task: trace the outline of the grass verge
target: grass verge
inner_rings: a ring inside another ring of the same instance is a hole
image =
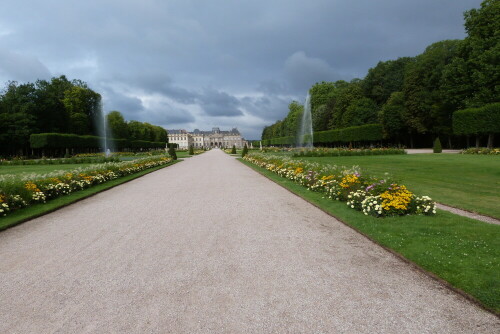
[[[310,191],[296,183],[250,163],[239,159],[243,163],[278,184],[323,210],[385,248],[416,265],[432,276],[445,281],[447,285],[490,311],[500,315],[500,250],[500,226],[485,223],[439,210],[436,216],[410,216],[383,218],[368,216],[347,207],[345,203],[324,198],[322,194]]]
[[[406,155],[326,157],[316,158],[298,158],[302,160],[312,161],[322,164],[332,164],[348,166],[358,165],[363,170],[372,175],[383,176],[387,172],[417,194],[429,196],[440,203],[500,219],[500,199],[498,195],[500,191],[500,157],[496,156],[463,155],[459,154],[409,154]]]
[[[46,203],[36,204],[13,212],[4,217],[0,218],[0,231],[4,230],[22,223],[26,221],[43,215],[49,213],[78,201],[94,195],[98,193],[135,179],[158,170],[172,165],[180,161],[178,160],[165,165],[144,170],[137,173],[113,180],[85,189],[63,196],[51,200]]]
[[[82,163],[80,164],[64,164],[42,165],[6,165],[0,166],[0,175],[5,175],[9,174],[16,175],[36,173],[39,174],[45,174],[60,170],[68,170],[68,171],[77,169],[87,167],[95,163]]]

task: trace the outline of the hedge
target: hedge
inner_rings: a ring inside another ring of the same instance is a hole
[[[383,129],[381,124],[366,124],[368,125],[357,126],[339,129],[315,132],[313,133],[314,143],[331,143],[342,142],[342,143],[367,141],[377,141],[383,139]],[[262,140],[262,146],[279,145],[295,145],[296,137],[280,137],[270,139]]]
[[[491,103],[478,108],[470,108],[457,111],[453,113],[453,132],[458,135],[494,134],[496,133],[500,133],[500,103]]]
[[[49,133],[42,133],[40,134],[32,134],[30,137],[30,144],[32,149],[95,149],[102,148],[102,137],[85,135],[87,136],[81,136],[73,134]],[[154,142],[138,140],[134,141],[123,139],[116,139],[112,138],[107,140],[114,148],[120,150],[129,148],[134,149],[165,148],[166,143],[162,142]]]

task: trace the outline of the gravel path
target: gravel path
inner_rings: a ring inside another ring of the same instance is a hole
[[[500,220],[495,218],[464,210],[449,206],[444,204],[438,203],[436,203],[437,208],[459,215],[470,218],[485,222],[487,223],[500,225]]]
[[[500,330],[499,320],[419,272],[318,209],[273,183],[221,151],[213,150],[107,191],[75,204],[0,233],[0,333],[496,333]]]

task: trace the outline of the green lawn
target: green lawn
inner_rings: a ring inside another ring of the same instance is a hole
[[[344,202],[333,201],[325,197],[320,193],[313,192],[300,185],[269,171],[241,160],[242,162],[341,220],[380,244],[395,251],[424,269],[447,281],[453,286],[476,298],[481,304],[497,313],[500,312],[500,248],[500,226],[481,222],[439,210],[435,216],[421,216],[417,215],[385,218],[377,218],[365,215],[348,207]],[[423,159],[437,159],[425,157]],[[416,158],[410,157],[410,161]]]
[[[496,156],[464,155],[458,154],[414,154],[410,155],[358,156],[336,157],[306,158],[298,158],[317,162],[349,166],[358,165],[365,171],[375,175],[382,175],[387,172],[414,192],[420,195],[427,195],[441,203],[495,217],[500,219],[500,157]]]
[[[60,170],[72,170],[83,167],[87,167],[94,164],[90,163],[84,163],[80,164],[65,164],[43,165],[14,165],[10,166],[0,165],[0,175],[12,174],[16,175],[25,174],[37,173],[38,174],[44,174]]]

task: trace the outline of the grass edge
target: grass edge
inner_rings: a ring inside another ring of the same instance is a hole
[[[236,159],[243,164],[289,192],[299,197],[322,211],[357,233],[358,233],[374,244],[382,248],[398,258],[411,267],[412,269],[422,273],[439,283],[449,290],[458,294],[476,306],[494,315],[500,319],[500,312],[486,306],[478,299],[472,295],[454,286],[449,282],[432,272],[425,269],[396,251],[388,247],[381,244],[375,239],[357,228],[353,226],[346,221],[336,216],[316,203],[306,198],[299,193],[292,190],[282,183],[278,182],[282,177],[275,175],[276,179],[274,179],[263,173],[261,168],[251,163],[246,161],[241,158]]]
[[[171,166],[183,160],[173,160],[167,164],[144,170],[134,174],[128,175],[118,179],[112,180],[110,182],[116,181],[116,183],[108,184],[104,183],[94,186],[95,187],[103,186],[102,188],[96,189],[87,194],[80,194],[81,196],[74,198],[67,198],[72,195],[78,195],[80,192],[74,192],[67,196],[64,196],[57,198],[63,202],[40,212],[36,212],[23,217],[6,224],[2,225],[0,220],[0,233],[6,230],[36,218],[43,216],[80,201],[86,199],[113,188],[164,168]],[[17,212],[22,213],[23,210],[31,208],[27,206],[27,208],[16,210],[12,215],[16,214]],[[86,190],[92,190],[92,187],[85,189]],[[43,204],[36,204],[39,205],[45,205]]]

